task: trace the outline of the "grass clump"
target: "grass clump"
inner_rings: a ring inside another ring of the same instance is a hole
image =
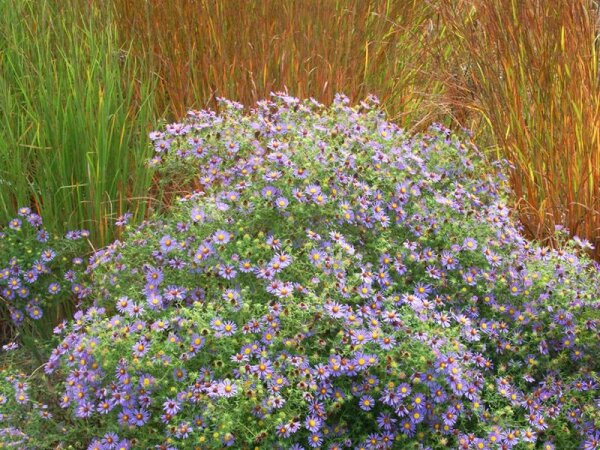
[[[70,228],[89,228],[93,243],[103,245],[113,240],[111,224],[115,217],[129,210],[138,218],[144,215],[152,175],[143,164],[148,157],[147,128],[154,118],[153,87],[152,77],[144,73],[133,59],[127,57],[127,47],[119,48],[116,28],[109,14],[94,5],[76,1],[60,2],[23,0],[16,2],[0,2],[0,108],[3,112],[0,122],[0,215],[8,221],[21,205],[33,204],[36,213],[43,215],[45,223],[52,233],[63,233]]]
[[[474,111],[481,119],[478,131],[496,148],[498,155],[511,161],[510,181],[515,195],[515,206],[528,236],[555,245],[554,231],[557,226],[565,228],[573,235],[588,239],[596,248],[596,258],[600,247],[600,124],[600,74],[598,70],[599,27],[597,2],[586,0],[528,1],[508,0],[445,2],[440,9],[450,39],[457,43],[450,59],[466,61],[459,77],[447,77],[454,82],[455,102]]]
[[[298,97],[313,97],[322,102],[330,103],[337,92],[346,92],[356,101],[371,93],[378,95],[391,118],[404,125],[416,126],[418,121],[429,122],[434,118],[442,119],[438,99],[443,83],[429,75],[436,67],[435,49],[440,37],[436,30],[436,12],[432,4],[415,0],[382,2],[356,0],[340,2],[299,1],[273,2],[248,2],[241,0],[223,2],[175,0],[171,1],[117,0],[114,4],[120,35],[125,43],[133,42],[132,55],[160,76],[157,94],[161,109],[169,110],[174,117],[181,117],[190,108],[217,107],[217,96],[233,98],[248,106],[276,91],[286,90]]]

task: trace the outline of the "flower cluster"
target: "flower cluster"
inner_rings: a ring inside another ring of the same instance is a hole
[[[53,417],[47,405],[36,401],[30,398],[30,385],[24,373],[14,373],[3,369],[0,381],[0,448],[31,448],[30,438],[23,428],[24,423],[31,428],[44,429]],[[11,350],[3,347],[4,352]]]
[[[96,252],[88,261],[95,304],[76,312],[44,370],[63,379],[60,405],[92,435],[88,449],[154,448],[159,449],[219,448],[362,449],[413,448],[505,449],[520,448],[598,448],[598,311],[599,271],[575,242],[567,242],[562,250],[550,250],[527,241],[509,216],[502,173],[491,171],[474,145],[439,125],[413,137],[386,120],[373,96],[353,107],[341,94],[330,107],[277,94],[246,114],[238,103],[222,100],[222,112],[190,111],[186,120],[150,134],[156,153],[151,163],[165,173],[176,173],[197,189],[187,195],[164,216],[135,227],[127,226],[124,238]]]
[[[50,303],[57,305],[69,298],[80,299],[88,292],[79,281],[76,268],[84,262],[80,257],[83,253],[83,241],[90,233],[86,230],[69,231],[63,239],[53,236],[43,228],[41,217],[28,207],[21,207],[18,211],[18,215],[0,230],[0,311],[7,311],[15,325],[21,325],[27,316],[35,321],[41,319],[44,313],[43,306]]]

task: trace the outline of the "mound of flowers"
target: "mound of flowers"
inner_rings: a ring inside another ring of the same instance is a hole
[[[511,219],[501,172],[494,173],[468,138],[438,126],[421,135],[410,136],[385,119],[372,96],[355,107],[342,95],[329,107],[279,94],[247,113],[236,103],[222,100],[220,112],[191,110],[185,120],[150,134],[157,152],[152,162],[171,181],[200,188],[180,199],[169,213],[126,231],[123,239],[95,253],[88,263],[94,304],[78,312],[69,326],[56,330],[63,335],[44,370],[61,381],[60,405],[71,415],[72,430],[86,430],[88,449],[123,449],[318,448],[337,449],[434,448],[489,449],[598,447],[598,267],[586,258],[587,241],[565,241],[564,250],[554,251],[527,242]]]

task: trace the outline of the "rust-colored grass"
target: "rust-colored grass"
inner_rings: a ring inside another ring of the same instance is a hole
[[[355,99],[361,99],[369,93],[379,95],[383,105],[393,118],[406,125],[445,117],[434,98],[441,92],[441,83],[428,75],[436,62],[430,55],[438,37],[434,30],[435,13],[428,4],[419,0],[397,1],[368,1],[364,0],[332,1],[303,0],[269,1],[230,0],[226,1],[199,0],[115,0],[122,37],[134,41],[133,57],[141,57],[149,63],[149,68],[160,75],[159,95],[162,106],[169,109],[173,117],[181,117],[187,109],[214,105],[215,96],[225,96],[249,105],[272,92],[286,90],[297,97],[313,97],[322,102],[329,102],[337,92],[343,92]]]
[[[592,0],[464,0],[441,4],[442,21],[451,29],[456,45],[451,60],[464,59],[464,72],[445,79],[452,80],[453,103],[459,103],[484,120],[499,156],[512,162],[511,184],[516,195],[518,213],[529,235],[552,243],[552,236],[556,225],[567,227],[571,233],[589,239],[596,245],[598,258],[600,247],[600,75],[598,71],[598,9]]]

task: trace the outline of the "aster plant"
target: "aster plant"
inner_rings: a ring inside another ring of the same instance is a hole
[[[4,333],[6,338],[14,337],[16,333],[35,335],[44,327],[35,322],[43,318],[45,310],[49,310],[53,316],[44,326],[51,331],[57,316],[61,316],[59,312],[72,309],[68,307],[83,298],[87,291],[79,277],[84,261],[82,257],[87,247],[85,241],[89,235],[89,230],[74,230],[67,232],[65,236],[56,236],[45,229],[40,216],[28,207],[21,207],[18,211],[18,215],[0,228],[0,316]],[[14,330],[8,331],[9,322]]]
[[[220,111],[190,111],[186,119],[150,134],[157,153],[151,162],[167,180],[192,189],[164,214],[136,227],[127,226],[122,239],[95,253],[88,262],[94,304],[80,310],[66,328],[57,330],[62,340],[45,366],[46,373],[60,381],[60,403],[73,424],[71,433],[86,431],[88,449],[145,448],[168,449],[272,448],[437,449],[598,448],[598,267],[585,256],[587,243],[565,240],[562,250],[551,250],[525,240],[510,216],[501,168],[488,164],[466,134],[454,134],[438,124],[424,134],[411,136],[387,120],[372,96],[354,107],[340,94],[330,107],[277,93],[248,112],[236,103],[222,99]]]
[[[0,448],[15,448],[19,449],[42,448],[46,445],[39,446],[35,444],[47,441],[48,436],[42,439],[36,438],[46,433],[56,433],[49,439],[52,440],[61,434],[59,429],[53,421],[53,415],[49,406],[33,397],[39,396],[36,388],[32,388],[29,376],[22,372],[0,367]],[[14,344],[3,345],[0,351],[0,361],[5,362],[10,358],[7,353],[15,351]]]

